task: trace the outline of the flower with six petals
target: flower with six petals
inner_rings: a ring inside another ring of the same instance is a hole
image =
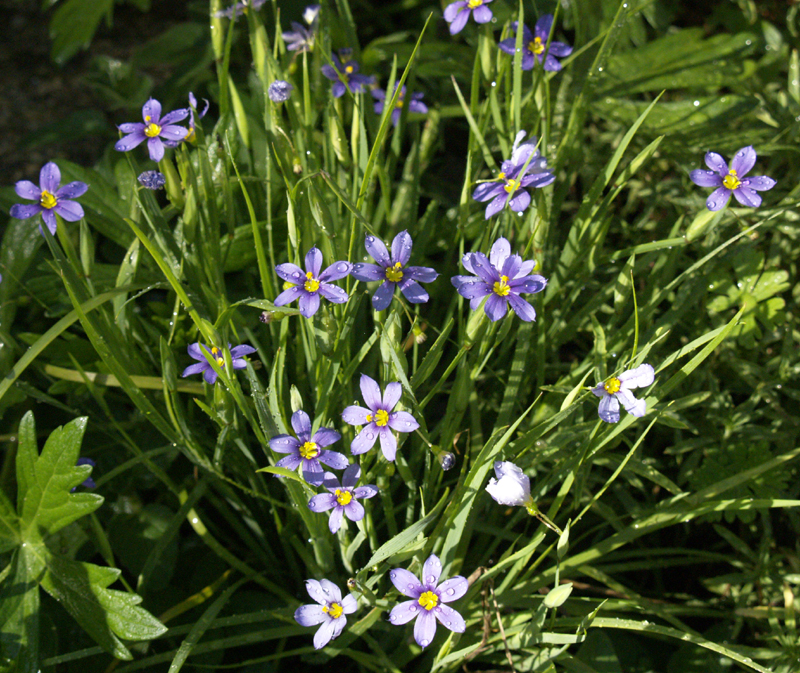
[[[308,29],[296,22],[291,22],[292,30],[281,33],[288,51],[296,51],[297,53],[308,52],[313,50],[318,23],[318,18],[320,5],[310,5],[305,8],[303,15],[304,21],[309,25]]]
[[[400,593],[412,599],[399,604],[392,609],[389,618],[391,624],[402,625],[416,618],[414,629],[414,637],[419,646],[424,649],[431,643],[435,635],[437,620],[444,626],[454,632],[463,633],[466,626],[463,617],[447,604],[460,598],[467,592],[469,585],[467,579],[461,576],[455,576],[439,584],[442,567],[439,558],[432,554],[425,562],[422,571],[422,581],[409,571],[401,568],[394,569],[389,573],[391,581]]]
[[[419,424],[410,413],[403,411],[392,411],[400,399],[402,392],[401,384],[397,382],[388,383],[382,396],[376,381],[363,373],[359,382],[364,401],[369,408],[365,409],[359,406],[348,406],[342,413],[343,420],[350,425],[364,426],[351,444],[351,454],[356,455],[368,452],[379,437],[383,454],[388,461],[394,461],[397,448],[397,442],[392,430],[408,433],[417,429]]]
[[[490,21],[493,16],[492,12],[486,5],[493,0],[457,0],[446,7],[444,11],[444,18],[449,24],[449,30],[451,35],[457,34],[465,27],[471,13],[476,23],[480,24],[484,24]]]
[[[373,308],[380,312],[388,307],[393,297],[395,287],[399,287],[406,299],[412,303],[426,303],[429,299],[429,295],[419,284],[419,282],[433,282],[439,275],[434,269],[427,267],[407,267],[412,248],[412,240],[407,231],[402,231],[393,239],[391,257],[383,242],[371,235],[366,236],[365,245],[367,251],[379,264],[358,263],[353,266],[352,276],[361,282],[383,281],[372,298]]]
[[[533,33],[527,26],[523,25],[522,51],[521,68],[525,70],[531,70],[536,62],[544,62],[544,71],[558,71],[563,67],[556,57],[563,58],[572,54],[572,47],[564,43],[552,40],[546,53],[545,52],[554,19],[552,14],[545,14],[537,21]],[[514,56],[516,48],[516,36],[501,41],[498,45],[499,50]],[[512,25],[512,30],[516,33],[519,23],[515,21]]]
[[[519,295],[523,293],[537,293],[545,288],[547,281],[543,276],[536,274],[530,275],[536,264],[535,260],[523,261],[519,255],[510,255],[510,243],[502,236],[493,245],[488,260],[482,252],[464,254],[461,265],[476,276],[456,276],[451,279],[459,294],[470,300],[470,308],[475,311],[480,305],[484,297],[488,297],[483,310],[492,322],[505,317],[509,305],[522,320],[528,322],[535,320],[536,314],[534,308]]]
[[[275,466],[294,471],[301,464],[303,477],[308,483],[315,485],[322,484],[324,479],[322,463],[336,469],[345,469],[348,465],[347,458],[341,453],[324,449],[341,439],[341,435],[333,429],[321,427],[311,436],[312,427],[309,416],[303,410],[298,410],[291,416],[291,423],[297,437],[286,434],[278,435],[270,439],[269,445],[272,450],[278,453],[290,454],[277,462]]]
[[[340,304],[347,302],[349,296],[343,289],[331,284],[332,281],[339,280],[345,277],[351,272],[352,266],[349,262],[342,261],[336,262],[321,272],[323,258],[322,254],[316,247],[312,247],[306,255],[305,260],[306,272],[295,264],[287,263],[279,264],[276,268],[276,274],[285,281],[284,290],[274,301],[275,307],[281,307],[299,298],[299,312],[306,318],[310,318],[318,311],[320,304],[320,295],[332,302]]]
[[[146,140],[151,161],[159,162],[163,157],[165,144],[161,139],[175,143],[185,139],[189,132],[187,128],[174,124],[190,115],[188,109],[179,109],[171,112],[161,117],[162,107],[159,101],[151,98],[143,105],[142,112],[144,123],[127,123],[119,125],[119,129],[124,135],[114,146],[115,150],[125,152],[132,150]]]
[[[347,621],[345,615],[354,613],[358,607],[356,598],[350,593],[343,598],[338,586],[326,579],[319,580],[310,579],[305,582],[309,596],[318,603],[300,606],[295,612],[294,617],[299,625],[306,627],[322,624],[315,634],[313,641],[315,649],[320,649],[339,636],[346,625]]]
[[[640,418],[646,414],[646,402],[635,398],[630,390],[651,385],[654,381],[654,368],[648,364],[643,364],[638,367],[624,372],[617,377],[611,377],[604,382],[599,383],[591,390],[594,395],[601,398],[598,409],[598,415],[604,422],[615,423],[620,420],[619,406],[621,402],[627,413]]]
[[[752,146],[747,146],[737,151],[729,167],[721,155],[709,151],[705,157],[705,163],[711,170],[698,169],[691,172],[690,179],[699,186],[716,188],[708,197],[706,204],[709,211],[718,211],[725,205],[732,194],[741,205],[748,207],[759,207],[762,201],[761,196],[756,192],[769,190],[777,184],[775,180],[766,176],[744,177],[754,166],[757,156]]]
[[[218,375],[206,358],[206,354],[215,360],[219,367],[225,367],[225,360],[222,350],[216,346],[209,347],[198,342],[188,346],[188,353],[191,357],[199,362],[186,368],[182,373],[182,377],[203,373],[204,380],[211,386],[217,381]],[[246,368],[246,362],[243,356],[253,353],[256,349],[248,345],[242,344],[229,349],[233,369],[238,370]]]
[[[330,493],[321,493],[314,496],[309,500],[308,507],[315,512],[321,512],[334,509],[329,518],[329,530],[335,534],[341,526],[344,516],[354,522],[360,521],[364,516],[365,512],[363,506],[356,500],[372,498],[378,493],[377,487],[373,485],[356,486],[361,474],[361,470],[359,464],[353,463],[346,468],[342,476],[341,485],[337,478],[330,472],[325,472],[322,484]]]
[[[359,64],[355,61],[349,59],[351,49],[343,49],[339,51],[339,56],[332,54],[331,59],[334,65],[325,64],[321,68],[322,73],[325,77],[333,82],[332,93],[335,99],[344,95],[345,91],[356,93],[361,92],[375,81],[375,77],[359,74]]]
[[[15,190],[18,196],[39,202],[31,205],[16,204],[11,207],[9,214],[16,219],[27,219],[40,213],[51,234],[55,235],[57,228],[56,213],[66,221],[74,222],[79,220],[85,215],[81,205],[69,199],[81,197],[88,189],[88,184],[78,181],[69,183],[63,187],[59,187],[61,178],[60,171],[57,165],[52,162],[47,162],[40,171],[40,187],[27,180],[18,181],[15,185]]]

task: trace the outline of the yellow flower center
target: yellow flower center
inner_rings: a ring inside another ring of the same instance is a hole
[[[306,276],[307,279],[304,284],[304,289],[308,292],[312,293],[317,291],[319,289],[320,283],[318,280],[313,278],[313,274],[307,271]]]
[[[520,189],[521,184],[519,180],[509,179],[504,187],[505,191],[510,194]]]
[[[737,171],[734,169],[730,169],[727,175],[723,179],[723,186],[728,189],[733,190],[737,189],[741,185],[741,181],[737,178]]]
[[[48,209],[54,208],[57,204],[57,200],[55,196],[48,191],[44,190],[41,194],[40,199],[40,204],[43,208]]]
[[[224,358],[222,357],[219,357],[215,359],[217,363],[220,367],[224,366]]]
[[[417,603],[427,611],[429,611],[436,607],[439,601],[439,597],[434,593],[430,591],[426,591],[420,595]]]
[[[402,266],[401,262],[396,262],[394,266],[386,268],[385,272],[385,276],[388,281],[393,282],[397,282],[401,281],[403,277]]]
[[[348,505],[352,500],[352,494],[349,490],[336,489],[335,494],[334,494],[339,505],[344,506]]]
[[[483,0],[469,0],[468,3],[468,8],[470,9],[474,9],[481,6],[483,4]]]
[[[502,180],[505,179],[505,174],[504,172],[500,172],[498,175],[498,179]]]
[[[196,142],[196,139],[195,128],[190,126],[188,134],[185,136],[184,140],[188,142],[192,142],[192,143]]]
[[[621,380],[615,377],[610,377],[604,384],[604,388],[607,393],[612,394],[616,393],[620,390],[621,386]]]
[[[151,138],[155,137],[159,135],[161,131],[161,127],[156,124],[151,122],[147,126],[144,131],[145,135]]]
[[[499,282],[495,282],[493,287],[493,291],[499,296],[504,297],[508,295],[510,291],[510,287],[507,283],[509,277],[502,275]]]
[[[322,610],[333,618],[337,619],[342,616],[343,612],[343,608],[341,604],[335,602],[327,606],[323,606]]]
[[[536,55],[540,55],[544,52],[545,46],[542,42],[541,37],[535,37],[534,41],[530,42],[528,45],[528,49]]]
[[[396,108],[399,109],[403,107],[404,99],[404,92],[403,94],[402,90],[398,97],[397,101],[395,105]]]
[[[301,446],[299,450],[300,456],[304,459],[312,459],[317,457],[320,453],[319,448],[315,442],[308,441]]]
[[[382,427],[387,426],[389,419],[389,413],[385,410],[381,409],[376,412],[375,417],[375,422],[377,426]]]
[[[348,74],[352,74],[354,70],[353,66],[349,65],[348,64],[345,68],[345,72]]]

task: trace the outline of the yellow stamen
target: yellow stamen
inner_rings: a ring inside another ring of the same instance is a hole
[[[151,138],[155,137],[159,135],[161,131],[161,127],[156,124],[151,122],[147,126],[144,131],[145,135]]]
[[[215,346],[213,346],[211,350],[211,354],[216,357],[219,352],[220,352],[219,349]]]
[[[217,363],[220,367],[224,366],[224,358],[222,357],[219,357],[215,359]]]
[[[528,49],[536,55],[540,55],[544,52],[545,46],[542,42],[541,37],[535,37],[534,41],[528,44]]]
[[[611,377],[605,382],[603,387],[607,393],[612,394],[617,393],[621,387],[621,380],[615,377]]]
[[[40,199],[40,204],[43,208],[48,209],[54,208],[57,204],[57,200],[55,196],[48,191],[44,190],[41,194]]]
[[[427,611],[431,610],[437,606],[439,601],[439,597],[434,593],[430,591],[426,591],[420,595],[417,603]]]
[[[353,66],[349,65],[348,64],[345,68],[345,72],[348,74],[352,74],[354,70]]]
[[[382,427],[387,426],[389,419],[389,413],[385,410],[381,409],[376,412],[375,417],[375,422],[377,426]]]
[[[339,505],[344,506],[348,505],[352,500],[352,493],[349,491],[340,489],[336,489],[335,494],[334,494]]]
[[[728,189],[733,190],[737,189],[741,185],[741,181],[737,178],[737,171],[734,169],[730,169],[727,175],[723,179],[723,186]]]
[[[504,187],[505,191],[510,194],[520,189],[521,182],[518,180],[511,179],[506,181],[506,185]]]
[[[508,277],[504,275],[502,275],[499,282],[495,282],[493,287],[493,291],[499,296],[503,297],[507,296],[510,292],[510,286],[507,285]]]
[[[300,456],[304,459],[311,459],[315,458],[320,454],[320,450],[316,443],[309,441],[303,444],[299,449]]]
[[[343,608],[341,604],[335,602],[327,606],[323,606],[322,610],[333,618],[337,619],[342,616],[343,612]]]
[[[313,274],[307,271],[306,276],[307,279],[304,284],[304,289],[308,292],[312,293],[317,291],[319,289],[320,283],[319,281],[313,278]]]
[[[185,141],[194,143],[195,141],[196,143],[196,136],[194,127],[190,127],[187,135],[184,139]]]
[[[401,281],[403,277],[402,266],[401,262],[396,262],[394,266],[386,268],[385,272],[385,276],[388,281],[393,282],[397,282]]]
[[[401,91],[396,102],[395,107],[399,109],[403,107],[404,97],[404,93]]]
[[[498,179],[502,179],[501,180],[505,179],[505,174],[504,172],[500,172],[498,175]]]
[[[483,4],[483,0],[469,0],[468,3],[468,8],[470,9],[474,9],[481,6]]]

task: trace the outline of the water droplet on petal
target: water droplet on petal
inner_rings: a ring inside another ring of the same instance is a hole
[[[455,595],[455,590],[451,588],[452,589],[449,589],[445,592],[450,596],[451,596]]]
[[[420,646],[424,648],[428,646],[430,641],[424,639],[419,642]]]

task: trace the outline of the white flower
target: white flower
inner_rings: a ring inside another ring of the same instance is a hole
[[[493,499],[501,505],[520,506],[527,506],[532,502],[529,479],[518,466],[510,462],[497,461],[493,464],[497,479],[491,478],[486,487],[487,491]]]

